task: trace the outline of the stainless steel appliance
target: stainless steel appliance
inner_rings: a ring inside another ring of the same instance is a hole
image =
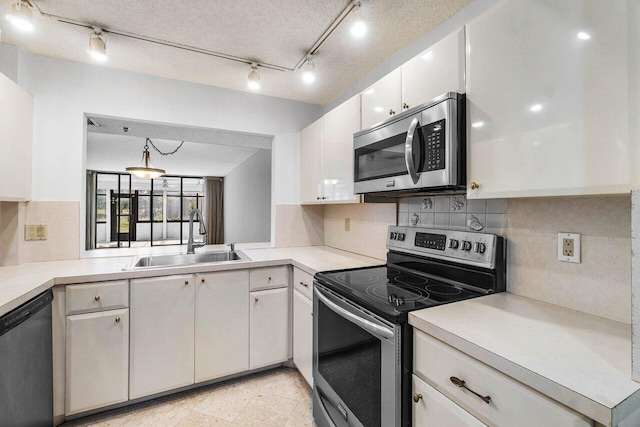
[[[382,266],[317,273],[314,280],[313,359],[313,415],[318,427],[364,426],[369,427],[405,427],[411,425],[410,391],[412,360],[412,333],[407,321],[410,311],[505,291],[505,244],[503,238],[490,234],[457,231],[391,226],[387,238],[387,264]]]
[[[429,192],[445,190],[463,190],[466,181],[465,148],[465,96],[457,93],[447,93],[429,102],[406,111],[371,128],[354,134],[354,188],[356,194],[378,193],[382,195],[400,195],[412,192]]]
[[[34,427],[38,426],[51,427],[53,423],[53,377],[52,346],[52,314],[51,303],[53,299],[53,292],[49,290],[0,317],[0,397],[0,425],[19,427]]]

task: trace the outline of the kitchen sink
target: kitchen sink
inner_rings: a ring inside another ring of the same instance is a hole
[[[251,259],[240,251],[216,251],[212,252],[204,252],[192,254],[178,254],[150,256],[144,256],[136,258],[131,265],[123,270],[135,270],[149,268],[171,267],[192,265],[241,261],[248,261]]]

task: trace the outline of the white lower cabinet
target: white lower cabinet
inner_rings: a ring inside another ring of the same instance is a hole
[[[205,381],[248,370],[249,366],[249,302],[247,298],[249,291],[249,270],[233,271],[201,274],[196,277],[195,322],[195,382]]]
[[[261,291],[251,292],[249,297],[250,311],[250,369],[255,369],[286,361],[288,357],[288,311],[289,303],[288,288],[281,288]]]
[[[129,349],[129,309],[121,309],[68,316],[66,322],[66,403],[65,414],[70,415],[127,401],[128,397]]]
[[[412,413],[413,427],[432,427],[436,426],[459,427],[485,427],[487,426],[456,404],[423,381],[415,375],[413,375],[412,386],[413,384],[413,406]]]
[[[312,344],[313,322],[313,305],[311,300],[295,289],[293,292],[293,361],[295,365],[310,386],[313,387],[312,368]]]
[[[130,363],[130,398],[133,399],[193,384],[194,380],[194,275],[182,275],[131,280],[130,297],[131,318]]]

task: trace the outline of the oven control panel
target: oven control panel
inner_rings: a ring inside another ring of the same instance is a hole
[[[433,257],[441,259],[449,259],[453,261],[466,263],[488,268],[494,268],[495,263],[496,247],[498,243],[497,236],[492,234],[450,230],[429,229],[425,228],[390,226],[387,238],[387,248],[394,251]]]

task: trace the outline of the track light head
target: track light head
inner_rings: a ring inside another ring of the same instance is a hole
[[[307,84],[310,84],[314,82],[316,77],[315,74],[315,65],[311,57],[312,56],[308,56],[305,63],[303,67],[303,72],[302,77],[303,81]]]
[[[251,69],[248,75],[248,85],[249,89],[253,90],[257,90],[260,89],[260,73],[258,69],[257,64],[253,63],[251,66]]]
[[[33,31],[34,27],[32,21],[32,12],[28,4],[22,0],[18,0],[12,4],[10,12],[5,15],[5,17],[13,26],[22,31],[28,32]]]
[[[101,30],[100,28],[95,28],[93,33],[91,34],[89,44],[89,48],[87,51],[91,57],[95,60],[99,62],[103,62],[107,60],[107,53],[106,42]]]

